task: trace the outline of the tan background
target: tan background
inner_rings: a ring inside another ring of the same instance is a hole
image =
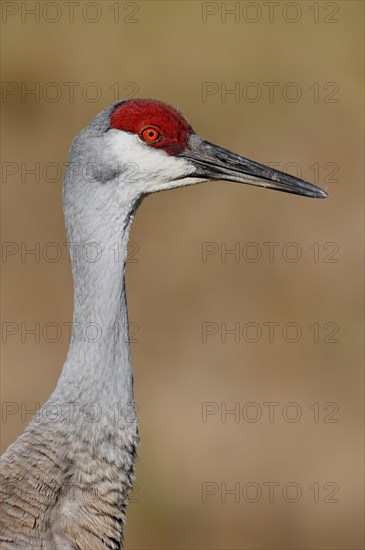
[[[362,473],[363,363],[363,178],[362,167],[363,135],[363,2],[297,2],[301,12],[298,22],[287,22],[297,16],[286,2],[279,4],[270,23],[267,5],[258,4],[262,15],[240,2],[240,14],[224,18],[222,3],[212,2],[209,8],[218,12],[202,22],[202,2],[119,2],[120,22],[113,22],[117,2],[98,2],[101,18],[91,24],[96,12],[81,1],[71,24],[64,2],[59,2],[61,17],[49,6],[37,22],[22,9],[3,22],[3,79],[14,93],[3,97],[3,164],[20,172],[2,178],[3,241],[22,247],[40,246],[40,260],[19,253],[3,258],[2,321],[16,323],[19,333],[3,338],[2,398],[20,411],[2,418],[2,450],[20,434],[31,416],[19,412],[45,402],[56,384],[69,345],[66,326],[72,315],[72,279],[65,243],[61,196],[62,177],[48,163],[64,164],[71,139],[97,112],[113,101],[117,81],[121,96],[158,98],[181,108],[199,135],[262,162],[299,163],[304,178],[314,181],[312,165],[319,162],[320,180],[331,195],[323,202],[220,182],[157,194],[144,201],[133,224],[131,240],[138,244],[137,261],[127,267],[129,319],[139,326],[132,348],[136,395],[142,440],[139,452],[136,493],[127,513],[126,548],[162,549],[358,549],[363,548],[363,477]],[[274,343],[269,342],[267,330],[256,344],[229,336],[224,344],[219,334],[202,343],[202,322],[234,324],[280,322]],[[226,243],[227,249],[253,241],[263,251],[262,259],[256,263],[215,255],[202,262],[202,242]],[[218,409],[255,402],[263,417],[257,422],[235,421],[232,415],[220,422],[220,411],[202,423],[202,402],[215,402]],[[219,90],[251,82],[263,92],[259,102],[215,94],[202,101],[203,82],[215,82]],[[264,491],[257,503],[228,495],[224,504],[220,484],[241,489],[250,481]],[[50,321],[63,328],[56,344],[24,333],[38,321],[41,330]],[[287,343],[280,332],[287,322],[297,322],[303,331],[299,343]],[[290,481],[299,485],[303,494],[296,504],[282,498],[282,487]],[[58,262],[45,261],[42,253],[49,242],[57,242],[64,252]],[[287,242],[297,242],[303,256],[292,264],[281,256]],[[282,89],[291,81],[303,92],[298,102],[283,100]],[[332,326],[322,327],[327,321],[338,324],[337,343],[323,343]],[[289,422],[285,415],[296,411],[285,406],[292,401],[303,412],[299,422]],[[212,482],[219,492],[202,502],[203,482]],[[274,263],[269,261],[264,242],[278,242]],[[20,173],[38,162],[41,173],[38,184],[33,176]],[[22,86],[34,87],[39,83],[40,97],[19,94]],[[335,263],[325,262],[328,242],[336,243]],[[273,102],[269,100],[264,82],[279,82]],[[280,482],[273,502],[269,502],[267,482]],[[267,402],[278,402],[273,423],[269,422]],[[323,183],[334,166],[325,163],[337,163],[336,182]],[[65,82],[79,82],[71,102]],[[319,343],[313,343],[312,323],[320,323]],[[335,488],[338,484],[337,502],[323,502]],[[315,262],[311,245],[319,243],[319,262]],[[314,483],[320,487],[319,502],[314,502]],[[313,403],[319,407],[319,422],[314,421]],[[323,419],[338,406],[331,424]],[[92,91],[101,90],[101,97],[92,103]],[[50,101],[56,89],[63,90],[57,101]]]

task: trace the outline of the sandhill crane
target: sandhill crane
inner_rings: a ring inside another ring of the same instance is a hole
[[[3,550],[18,549],[101,550],[122,548],[126,506],[133,481],[136,450],[139,439],[133,397],[133,387],[124,278],[129,230],[134,214],[143,197],[153,192],[189,185],[208,180],[226,180],[269,188],[314,198],[326,198],[326,192],[309,183],[252,161],[208,142],[199,137],[180,113],[164,103],[143,98],[116,102],[101,112],[77,136],[72,143],[63,188],[63,205],[74,278],[74,331],[67,357],[56,388],[48,401],[17,440],[6,450],[1,459],[1,540]],[[102,252],[97,261],[86,261],[76,245],[97,242]],[[99,338],[86,338],[82,329],[88,323],[97,327]],[[120,261],[114,261],[115,243],[119,243]]]

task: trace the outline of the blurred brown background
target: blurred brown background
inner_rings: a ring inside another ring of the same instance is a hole
[[[61,197],[63,169],[71,139],[94,115],[118,97],[153,97],[179,107],[200,136],[261,162],[272,162],[328,189],[329,199],[318,201],[222,182],[208,183],[148,197],[139,209],[130,234],[136,251],[127,268],[129,316],[137,331],[132,349],[141,438],[135,494],[127,512],[126,548],[163,549],[363,549],[363,172],[363,2],[153,2],[78,2],[71,7],[62,2],[3,2],[2,51],[3,85],[2,206],[3,210],[2,389],[3,409],[1,443],[3,451],[22,431],[32,415],[25,411],[45,402],[55,387],[69,345],[66,323],[72,320],[72,277],[65,242]],[[217,333],[202,340],[202,330],[206,322]],[[241,330],[237,338],[228,334],[224,343],[224,326]],[[201,259],[206,242],[213,243],[214,254]],[[268,322],[278,323],[273,343],[269,337]],[[223,254],[237,245],[240,257]],[[224,415],[224,410],[237,408],[241,415]],[[276,243],[272,262],[267,243]],[[55,249],[54,242],[62,255],[52,263]],[[203,419],[202,410],[215,412]],[[237,496],[225,492],[236,487]],[[35,326],[36,336],[26,333]],[[270,498],[269,483],[276,491]],[[24,252],[36,248],[36,256]],[[224,93],[235,88],[238,95]]]

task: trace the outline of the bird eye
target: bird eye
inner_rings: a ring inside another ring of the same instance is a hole
[[[160,133],[154,128],[150,127],[144,129],[141,133],[141,137],[144,141],[149,142],[153,142],[157,141],[160,137]]]

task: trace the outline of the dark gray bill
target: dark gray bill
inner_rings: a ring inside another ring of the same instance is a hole
[[[196,171],[192,177],[204,178],[211,180],[225,180],[269,188],[280,191],[315,198],[326,198],[327,194],[324,190],[314,185],[303,180],[248,159],[204,140],[195,134],[192,134],[189,139],[188,146],[181,155],[192,163],[196,167]]]

